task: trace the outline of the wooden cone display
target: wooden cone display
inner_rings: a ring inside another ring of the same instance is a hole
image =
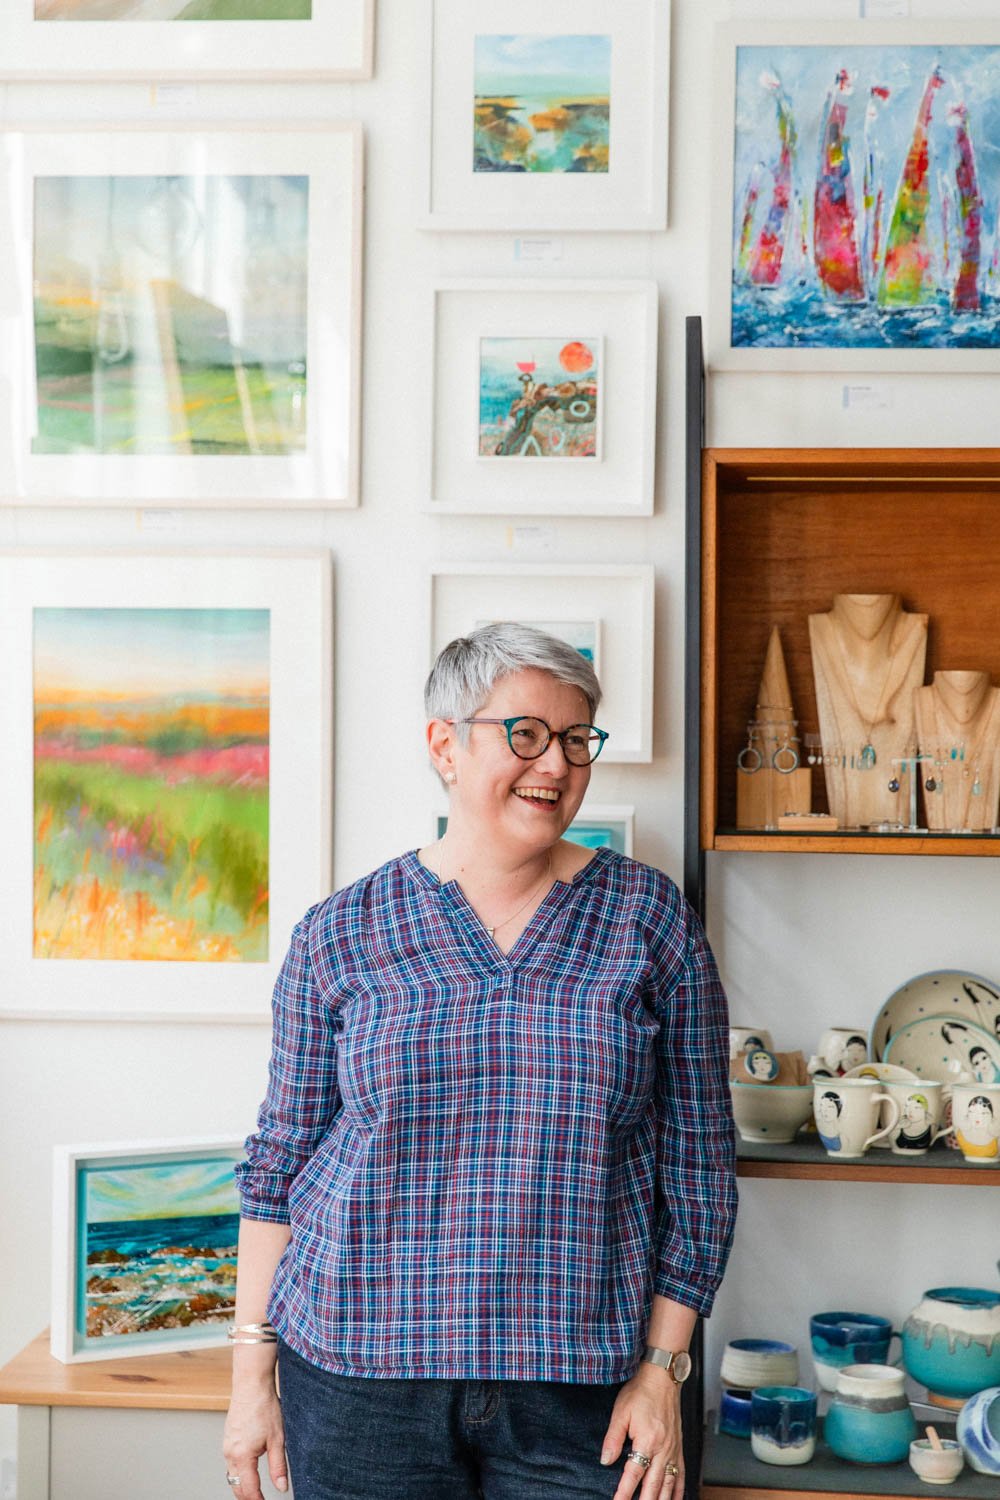
[[[737,828],[777,828],[779,816],[790,813],[809,813],[811,806],[811,768],[801,765],[785,773],[772,767],[772,758],[785,744],[800,755],[801,747],[795,740],[795,716],[779,630],[776,624],[771,630],[754,716],[758,729],[754,743],[762,758],[762,765],[754,771],[737,769]],[[791,761],[789,750],[777,755],[779,766]],[[745,756],[744,761],[753,761],[754,756]]]

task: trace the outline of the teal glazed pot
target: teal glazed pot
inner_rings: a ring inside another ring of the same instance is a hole
[[[981,1391],[964,1404],[957,1421],[957,1436],[971,1467],[980,1473],[1000,1476],[1000,1386]]]
[[[860,1364],[846,1367],[839,1372],[836,1391],[825,1420],[824,1435],[829,1448],[841,1459],[860,1464],[891,1464],[909,1459],[910,1444],[917,1438],[917,1425],[904,1392],[904,1376],[902,1371],[880,1364]]]
[[[929,1290],[904,1323],[902,1338],[904,1368],[914,1379],[926,1386],[931,1400],[937,1404],[957,1408],[977,1392],[1000,1384],[1000,1293],[978,1288],[949,1287]]]

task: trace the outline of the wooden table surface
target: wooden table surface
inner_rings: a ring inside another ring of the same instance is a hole
[[[64,1364],[49,1353],[49,1333],[43,1332],[0,1370],[0,1404],[90,1407],[113,1407],[181,1410],[226,1411],[231,1387],[231,1351],[229,1345],[155,1355],[134,1355],[122,1358]]]

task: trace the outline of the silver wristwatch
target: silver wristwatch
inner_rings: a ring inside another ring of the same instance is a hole
[[[651,1363],[669,1372],[675,1382],[680,1385],[689,1377],[692,1367],[691,1357],[687,1351],[671,1351],[647,1345],[641,1361]]]

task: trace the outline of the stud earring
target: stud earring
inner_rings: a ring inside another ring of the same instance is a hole
[[[445,780],[446,784],[450,786],[457,784],[457,775],[453,772],[451,772],[446,775]]]

